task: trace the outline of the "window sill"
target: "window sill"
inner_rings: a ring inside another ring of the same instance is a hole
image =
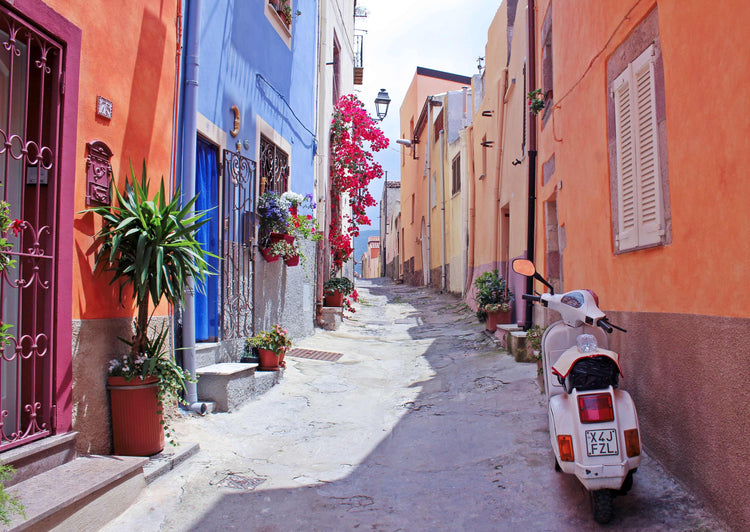
[[[291,50],[291,37],[292,39],[291,27],[287,27],[286,23],[273,6],[266,2],[265,9],[265,15],[271,24],[290,50]]]

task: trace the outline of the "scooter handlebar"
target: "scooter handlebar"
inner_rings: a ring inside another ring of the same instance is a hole
[[[522,294],[522,299],[529,301],[541,302],[541,297],[536,295],[528,294]]]

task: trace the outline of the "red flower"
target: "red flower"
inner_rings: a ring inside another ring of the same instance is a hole
[[[21,231],[22,231],[24,223],[23,221],[15,218],[10,227],[13,231],[14,232],[14,236],[18,236]]]

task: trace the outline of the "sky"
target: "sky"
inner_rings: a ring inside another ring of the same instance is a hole
[[[400,135],[399,112],[406,92],[418,66],[468,76],[478,73],[477,58],[484,56],[488,28],[502,0],[358,0],[358,5],[366,8],[368,15],[366,19],[357,19],[357,27],[365,28],[363,59],[364,75],[363,85],[355,86],[355,92],[372,116],[376,116],[374,101],[380,89],[385,87],[391,99],[387,115],[380,127],[390,140],[390,148],[374,154],[375,160],[381,164],[387,172],[389,181],[400,180],[400,147],[396,142]],[[370,183],[370,191],[377,202],[382,199],[383,179]],[[379,206],[367,209],[373,228],[379,228]]]

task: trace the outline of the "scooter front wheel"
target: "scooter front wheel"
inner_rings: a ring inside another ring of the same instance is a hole
[[[590,491],[593,516],[596,522],[600,524],[606,524],[610,522],[614,516],[613,495],[612,490],[606,489]]]

